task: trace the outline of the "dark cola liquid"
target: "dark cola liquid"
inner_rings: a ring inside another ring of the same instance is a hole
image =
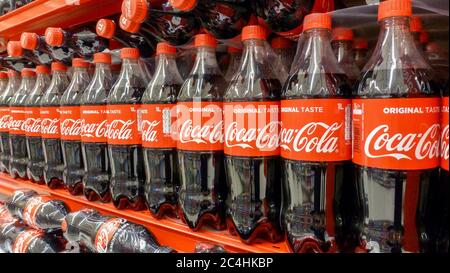
[[[84,164],[82,154],[81,145],[81,141],[67,140],[61,140],[62,147],[64,160],[65,164],[63,174],[63,181],[65,185],[69,192],[73,195],[80,195],[83,191],[83,187],[82,180],[84,173]]]
[[[9,138],[10,138],[11,157],[10,160],[10,173],[11,177],[16,178],[16,177],[25,178],[27,177],[27,169],[28,157],[26,145],[26,136],[17,134],[10,134]]]
[[[42,137],[27,137],[26,141],[27,143],[28,155],[27,172],[29,179],[36,183],[40,184],[44,184],[43,173],[44,166],[45,164],[45,160],[42,145]]]
[[[48,187],[52,189],[56,188],[63,184],[63,173],[64,169],[63,156],[61,144],[61,140],[58,138],[48,139],[50,138],[42,138],[42,142],[45,158],[46,158],[44,168],[44,180]]]
[[[241,157],[225,155],[226,178],[229,190],[227,201],[227,222],[229,230],[234,234],[238,234],[243,241],[247,243],[251,243],[260,239],[276,242],[280,241],[283,237],[280,219],[281,205],[281,181],[280,156],[264,157]],[[254,85],[254,93],[261,93],[266,101],[279,99],[281,91],[281,85],[278,80],[270,79],[260,79],[258,83]],[[243,101],[249,101],[249,99],[241,98],[232,98],[232,102]],[[229,85],[238,86],[241,84],[232,81]]]
[[[9,173],[10,171],[9,167],[10,155],[9,135],[9,133],[5,132],[1,132],[0,134],[1,148],[2,153],[0,155],[0,160],[1,168],[2,172],[6,172]]]
[[[114,39],[119,42],[123,45],[129,47],[138,48],[142,57],[145,58],[149,58],[153,55],[155,51],[156,43],[155,39],[151,36],[146,37],[136,34],[129,33],[122,30],[121,29],[117,29],[115,34]]]

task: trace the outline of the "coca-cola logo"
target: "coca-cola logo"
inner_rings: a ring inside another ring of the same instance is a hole
[[[132,138],[133,136],[133,127],[137,121],[133,120],[112,120],[109,125],[106,133],[106,137],[111,139],[120,140],[128,140]]]
[[[82,120],[81,130],[81,134],[83,137],[94,138],[102,138],[107,137],[108,127],[108,125],[107,120],[104,120],[100,123],[87,123],[86,120]]]
[[[194,123],[191,119],[186,120],[181,124],[179,134],[179,141],[182,143],[193,143],[202,144],[211,143],[209,144],[223,143],[223,120],[215,124],[203,123],[205,124],[198,123]]]
[[[449,159],[449,126],[448,124],[442,129],[441,138],[441,154],[440,154],[442,159],[448,161]]]
[[[41,128],[41,119],[39,118],[27,118],[24,123],[24,128],[26,133],[40,133],[42,129]]]
[[[23,119],[16,119],[12,118],[10,121],[9,126],[9,130],[14,131],[24,131],[25,129],[25,123]]]
[[[41,133],[44,134],[50,135],[54,135],[59,133],[59,118],[43,118],[41,122]]]
[[[3,115],[0,119],[0,129],[9,129],[10,125],[10,123],[12,120],[13,119],[11,115],[7,114],[5,115]]]
[[[67,118],[62,121],[60,126],[61,128],[61,135],[66,136],[79,136],[81,135],[82,121],[81,119],[69,119]]]
[[[146,142],[158,142],[157,135],[158,135],[157,126],[162,122],[160,121],[153,121],[143,120],[142,123],[142,129],[143,127],[142,136],[142,140]]]
[[[438,137],[440,126],[439,124],[433,124],[423,133],[415,133],[403,134],[399,132],[394,133],[390,131],[390,125],[380,125],[373,129],[368,135],[364,147],[365,154],[370,158],[382,158],[391,157],[398,160],[402,159],[413,160],[409,154],[409,152],[414,151],[414,155],[415,159],[420,160],[428,158],[431,159],[439,156],[439,137]]]
[[[114,236],[114,235],[122,224],[126,223],[126,220],[125,220],[121,218],[113,218],[103,223],[97,233],[95,240],[95,245],[97,252],[102,253],[106,253],[109,245]]]
[[[260,128],[239,128],[238,122],[231,122],[225,130],[225,145],[230,148],[235,147],[239,147],[245,149],[254,149],[254,148],[265,151],[272,151],[278,149],[280,142],[279,133],[280,122],[276,121],[271,121],[264,126]],[[255,142],[255,148],[250,143]]]
[[[298,129],[294,129],[282,128],[280,134],[281,144],[281,148],[285,150],[292,151],[288,144],[292,144],[292,149],[296,152],[333,153],[337,151],[339,144],[339,131],[343,125],[336,122],[330,125],[322,122],[312,122],[307,124],[303,127]]]

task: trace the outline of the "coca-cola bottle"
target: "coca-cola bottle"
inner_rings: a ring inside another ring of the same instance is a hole
[[[50,75],[50,69],[46,66],[41,65],[36,67],[36,71],[37,77],[35,86],[31,90],[24,103],[25,109],[25,122],[26,126],[25,128],[27,152],[28,156],[27,169],[27,177],[33,182],[40,184],[44,183],[43,171],[45,162],[42,143],[41,130],[41,125],[40,106],[42,97],[49,86],[51,80]]]
[[[160,246],[153,234],[143,226],[129,222],[125,219],[101,215],[95,210],[86,209],[75,212],[69,214],[61,225],[64,232],[64,237],[70,242],[77,242],[84,247],[95,253],[171,253],[176,252],[172,249],[164,246]]]
[[[378,17],[381,30],[374,52],[365,68],[357,88],[354,93],[353,106],[353,161],[355,165],[356,187],[360,200],[353,206],[358,209],[354,214],[361,217],[359,224],[368,252],[395,252],[406,251],[411,252],[426,251],[429,235],[425,224],[429,218],[427,213],[429,186],[438,180],[440,126],[440,107],[439,90],[432,89],[430,83],[430,69],[415,45],[409,26],[409,21],[412,11],[410,0],[390,0],[379,3]]]
[[[26,225],[35,229],[42,230],[49,233],[60,230],[62,222],[68,213],[68,210],[66,204],[60,200],[51,199],[49,196],[39,195],[34,191],[28,190],[16,190],[6,203],[8,210],[12,216],[21,219]]]
[[[56,188],[63,183],[63,174],[64,166],[61,143],[60,122],[60,101],[62,95],[69,85],[69,81],[66,74],[66,66],[59,62],[53,62],[51,67],[52,71],[52,80],[48,88],[45,92],[41,100],[40,117],[41,115],[41,135],[45,161],[44,170],[44,178],[45,184],[51,188]]]
[[[354,39],[353,44],[354,61],[360,70],[362,70],[366,64],[369,56],[368,55],[369,46],[368,45],[368,41],[362,38],[358,38]]]
[[[345,184],[352,179],[351,164],[351,89],[348,79],[333,53],[331,45],[331,16],[323,13],[313,13],[305,17],[303,27],[304,40],[296,67],[289,77],[282,92],[281,109],[281,126],[280,139],[284,187],[283,204],[283,220],[291,249],[296,252],[329,252],[335,236],[338,242],[343,241],[342,226],[343,220],[341,202],[343,198],[340,194],[344,189]]]
[[[83,184],[84,194],[88,200],[93,201],[99,200],[103,202],[109,202],[111,198],[109,187],[110,185],[110,166],[107,145],[107,131],[108,127],[107,120],[106,101],[111,88],[114,82],[111,70],[111,55],[107,53],[96,53],[94,56],[94,62],[96,66],[94,76],[91,82],[84,92],[81,101],[81,113],[82,127],[81,134],[84,169]]]
[[[336,57],[339,65],[349,79],[351,84],[355,84],[358,79],[360,75],[360,71],[354,59],[353,50],[352,48],[353,44],[353,32],[350,28],[337,27],[332,30],[331,46]]]
[[[260,26],[254,25],[245,27],[242,34],[244,49],[240,69],[230,83],[224,97],[225,165],[226,175],[229,191],[227,201],[227,222],[229,230],[233,233],[237,233],[243,242],[250,243],[259,238],[265,238],[272,242],[280,241],[283,237],[281,231],[280,219],[281,199],[279,133],[279,111],[281,84],[270,64],[267,57],[267,50],[270,46],[266,42],[267,34],[265,29]]]
[[[0,133],[6,129],[2,129],[4,126],[6,120],[9,119],[9,107],[6,107],[0,106]],[[0,103],[4,92],[6,89],[8,85],[8,75],[6,72],[0,71]],[[0,159],[2,155],[2,145],[0,141]],[[0,162],[0,171],[4,171],[3,170]]]
[[[24,105],[30,90],[34,88],[36,79],[36,75],[34,71],[30,69],[23,69],[21,73],[22,77],[21,85],[12,98],[10,104],[10,109],[11,119],[9,129],[9,136],[10,154],[11,154],[9,166],[11,177],[16,178],[16,177],[25,178],[27,177],[27,173],[26,169],[28,161],[28,155],[26,145],[26,140],[25,129],[26,125],[25,120],[25,109]]]
[[[426,47],[430,41],[429,34],[429,32],[423,29],[422,29],[420,33],[419,40],[421,47],[422,50],[425,51]]]
[[[119,42],[124,46],[138,48],[140,51],[142,57],[145,58],[151,57],[155,52],[156,40],[152,37],[139,32],[135,34],[133,33],[127,32],[117,27],[114,20],[105,19],[101,19],[97,22],[96,29],[96,33],[101,37],[108,39],[113,39]],[[117,22],[119,19],[117,17]]]
[[[422,21],[420,17],[416,16],[412,16],[410,19],[410,30],[417,48],[423,55],[423,49],[422,45],[420,41],[420,37],[423,29],[422,25]]]
[[[282,85],[286,80],[288,76],[295,53],[295,48],[292,41],[288,39],[283,37],[278,36],[271,39],[271,46],[275,54],[276,60],[278,65],[281,65],[281,67],[277,67],[276,71],[279,74],[277,78],[281,80]]]
[[[40,63],[44,63],[49,64],[53,60],[62,62],[67,65],[70,65],[72,56],[65,54],[60,54],[64,49],[48,46],[45,41],[45,36],[42,36],[35,33],[28,32],[24,32],[21,36],[20,44],[24,50],[29,50],[30,54],[34,55],[34,59],[38,59]]]
[[[242,54],[242,49],[240,48],[230,46],[229,48],[228,46],[228,52],[230,56],[230,58],[228,66],[224,76],[227,82],[230,82],[235,75],[238,71],[240,67],[241,60]]]
[[[95,31],[95,26],[89,26],[91,25],[64,31],[62,28],[55,28],[51,27],[46,29],[45,34],[45,40],[48,45],[53,48],[53,54],[58,59],[70,57],[82,57],[87,59],[91,59],[95,53],[103,51],[109,47],[109,43],[108,40],[98,36]]]
[[[6,205],[0,203],[0,225],[8,223],[17,222],[17,219],[13,218],[9,212],[6,206]]]
[[[16,71],[20,71],[24,68],[33,68],[35,65],[29,60],[25,58],[21,57],[11,57],[6,55],[8,55],[6,51],[2,52],[4,53],[0,53],[0,67],[3,67],[7,69],[11,69]]]
[[[163,40],[173,45],[184,45],[190,42],[197,33],[200,26],[199,18],[190,13],[177,13],[150,8],[146,5],[138,6],[132,6],[131,1],[123,1],[122,10],[122,15],[119,24],[122,29],[128,32],[135,33],[139,31],[144,34],[152,36],[159,40]]]
[[[176,48],[173,47],[166,43],[158,43],[157,48],[157,65],[155,73],[144,94],[142,100],[143,105],[141,109],[142,121],[142,142],[146,175],[145,194],[148,208],[155,217],[160,218],[166,214],[175,213],[178,200],[177,192],[179,186],[178,163],[176,148],[176,140],[174,139],[172,130],[176,129],[175,123],[176,115],[176,100],[183,81],[178,71],[176,63]]]
[[[80,104],[83,93],[90,82],[90,76],[88,72],[89,63],[79,58],[74,58],[71,65],[74,69],[74,73],[70,84],[61,97],[60,104],[60,129],[62,150],[64,166],[63,177],[63,181],[65,186],[72,195],[80,195],[83,191],[82,179],[84,174],[84,163],[81,148],[81,135],[82,121],[80,117]]]
[[[0,71],[0,98],[1,96],[5,90],[8,84],[8,76],[6,72]]]
[[[143,156],[141,142],[141,130],[138,123],[138,112],[141,106],[141,99],[146,87],[144,77],[140,70],[139,59],[139,50],[134,48],[123,48],[121,51],[121,57],[123,61],[121,73],[118,80],[112,88],[107,99],[107,112],[108,130],[107,134],[109,155],[111,168],[110,188],[114,205],[120,209],[124,209],[128,207],[135,210],[139,210],[145,207],[145,199],[144,192],[145,176],[143,162]]]
[[[179,204],[181,217],[192,230],[200,230],[205,224],[217,229],[225,229],[224,215],[225,211],[226,187],[223,162],[223,132],[222,103],[226,82],[222,75],[217,63],[215,50],[217,43],[214,37],[208,34],[200,34],[195,37],[195,46],[197,50],[195,63],[191,73],[184,83],[179,93],[177,105],[177,143],[180,177]]]
[[[35,64],[49,64],[53,61],[52,57],[48,53],[29,50],[23,47],[21,41],[9,41],[7,47],[7,51],[9,56],[19,58],[24,58],[34,63]]]
[[[3,93],[0,98],[0,143],[0,168],[1,172],[10,172],[9,165],[11,154],[10,155],[9,134],[9,128],[12,118],[9,105],[14,95],[17,91],[21,83],[20,78],[20,74],[13,70],[8,70],[8,85]]]

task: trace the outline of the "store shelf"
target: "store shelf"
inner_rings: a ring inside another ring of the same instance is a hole
[[[18,9],[8,13],[0,17],[0,51],[3,51],[7,42],[12,39],[19,39],[21,33],[25,31],[43,33],[46,27],[56,26],[65,28],[84,23],[120,12],[121,4],[121,0],[36,0]]]
[[[158,220],[152,217],[148,211],[143,211],[139,212],[127,210],[116,210],[112,204],[106,204],[95,202],[90,202],[83,197],[79,196],[72,196],[64,189],[51,190],[45,186],[36,185],[26,180],[13,179],[8,175],[0,173],[0,194],[9,195],[17,189],[31,189],[43,194],[49,194],[55,198],[65,201],[72,212],[84,208],[93,208],[105,214],[112,215],[125,218],[132,222],[141,224],[149,228],[155,235],[161,244],[173,247],[180,252],[193,252],[198,242],[209,242],[221,245],[229,252],[271,253],[281,253],[289,251],[286,243],[273,244],[269,243],[259,243],[251,245],[244,244],[236,237],[231,235],[226,231],[207,231],[193,232],[180,221],[177,219],[166,219]]]

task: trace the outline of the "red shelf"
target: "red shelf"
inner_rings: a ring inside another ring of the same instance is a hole
[[[62,189],[52,190],[44,186],[37,185],[25,180],[12,179],[9,175],[0,173],[0,194],[9,195],[16,190],[26,188],[31,189],[43,194],[49,194],[55,198],[65,201],[72,212],[84,208],[93,208],[105,214],[121,217],[148,227],[155,235],[161,244],[169,246],[180,252],[193,252],[198,242],[209,242],[221,245],[229,252],[271,253],[279,253],[290,252],[286,242],[276,244],[268,243],[261,243],[250,245],[243,244],[237,237],[231,235],[226,231],[206,231],[194,232],[177,219],[166,219],[158,220],[151,216],[148,211],[142,211],[118,210],[111,204],[105,204],[97,202],[90,202],[83,197],[70,195],[67,191]]]
[[[8,13],[0,17],[0,51],[4,50],[8,41],[12,39],[18,40],[22,32],[35,32],[42,33],[48,27],[59,27],[68,28],[75,25],[81,24],[112,15],[120,12],[122,1],[118,0],[36,0],[18,9]]]

